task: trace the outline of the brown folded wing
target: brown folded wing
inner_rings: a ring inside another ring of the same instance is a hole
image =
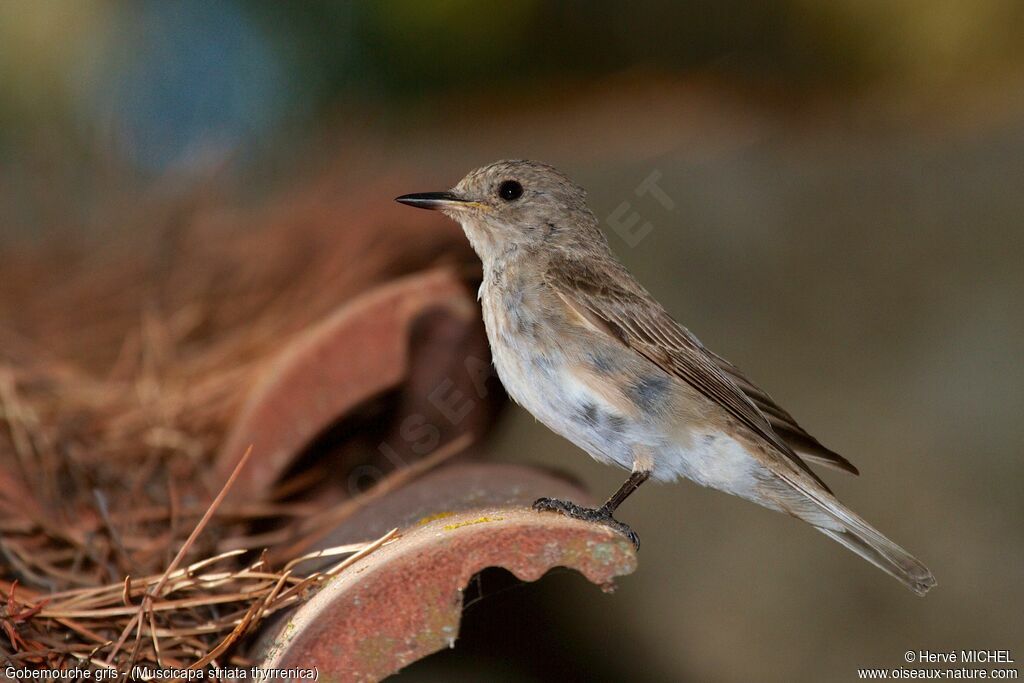
[[[824,486],[823,482],[807,467],[797,452],[813,461],[856,473],[856,468],[842,457],[825,448],[798,425],[790,415],[728,362],[704,348],[700,341],[674,320],[618,263],[610,261],[597,265],[565,260],[550,263],[545,280],[568,305],[603,331],[668,372],[682,379],[727,411],[732,416]]]

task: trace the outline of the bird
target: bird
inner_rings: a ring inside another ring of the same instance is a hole
[[[586,191],[549,164],[526,160],[501,160],[471,171],[450,190],[402,195],[395,200],[408,206],[439,211],[459,223],[484,267],[479,299],[493,363],[507,394],[546,426],[582,449],[597,461],[629,470],[628,479],[600,508],[589,508],[567,500],[539,498],[533,508],[605,525],[623,534],[639,549],[639,535],[613,515],[618,507],[648,479],[669,482],[684,478],[801,519],[923,596],[937,581],[922,563],[841,503],[808,463],[858,474],[857,468],[806,432],[787,411],[728,361],[705,347],[690,331],[675,320],[617,259],[586,201]]]

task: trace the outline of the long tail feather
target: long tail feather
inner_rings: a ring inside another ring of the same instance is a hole
[[[929,570],[919,561],[905,550],[873,529],[870,536],[865,536],[850,528],[840,531],[822,527],[815,527],[820,531],[897,579],[917,594],[923,596],[938,583]]]
[[[837,500],[833,495],[797,473],[780,471],[782,481],[791,486],[786,508],[794,515],[807,521],[823,533],[902,582],[915,593],[922,596],[938,583],[933,575],[922,563]]]

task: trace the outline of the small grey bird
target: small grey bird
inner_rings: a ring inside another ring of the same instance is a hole
[[[549,428],[576,444],[598,461],[631,470],[628,480],[599,508],[590,510],[569,501],[541,498],[533,507],[607,525],[626,535],[638,547],[638,536],[626,525],[612,517],[617,507],[649,477],[668,482],[683,477],[802,519],[922,595],[937,583],[924,565],[839,502],[805,461],[858,474],[855,466],[811,437],[789,414],[731,364],[704,347],[688,330],[676,322],[616,259],[585,201],[585,191],[551,166],[531,161],[507,160],[472,171],[450,191],[403,195],[396,201],[415,207],[438,210],[460,223],[485,269],[479,295],[494,363],[508,394]]]

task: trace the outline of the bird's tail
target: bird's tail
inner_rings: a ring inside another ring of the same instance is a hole
[[[933,575],[921,562],[842,504],[830,493],[801,479],[786,477],[787,482],[793,487],[786,507],[790,513],[807,521],[823,533],[900,581],[917,594],[922,596],[938,583]]]
[[[931,572],[918,560],[905,550],[865,523],[865,529],[848,527],[842,531],[824,527],[816,527],[820,531],[900,581],[917,594],[923,596],[937,583]]]

